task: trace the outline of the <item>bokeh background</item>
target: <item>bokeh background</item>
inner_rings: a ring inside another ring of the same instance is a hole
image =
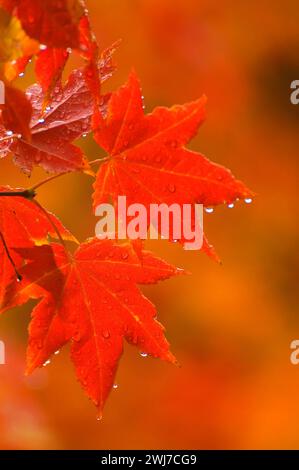
[[[118,389],[112,392],[101,423],[96,420],[96,412],[76,381],[67,348],[48,365],[29,378],[23,376],[28,322],[32,305],[6,313],[0,320],[0,339],[6,343],[6,365],[0,367],[0,448],[5,449],[182,449],[299,448],[299,367],[290,363],[290,342],[299,338],[298,287],[299,261],[298,186],[299,108],[290,103],[290,83],[299,77],[299,5],[297,0],[273,1],[198,0],[89,0],[88,4],[94,28],[103,48],[120,38],[124,40],[116,56],[118,71],[105,87],[110,90],[122,84],[133,65],[141,77],[147,112],[157,105],[170,105],[195,99],[204,93],[208,96],[208,119],[190,146],[232,169],[258,195],[251,206],[239,202],[234,209],[221,207],[205,217],[206,232],[223,260],[221,267],[200,253],[184,252],[179,246],[160,241],[147,244],[167,260],[192,272],[190,276],[174,279],[143,290],[159,309],[159,318],[167,328],[167,336],[182,367],[177,368],[150,358],[142,358],[136,349],[126,346],[117,377]],[[95,220],[91,212],[91,177],[71,174],[51,183],[39,191],[39,200],[62,219],[81,241],[94,233]],[[7,161],[1,161],[0,182],[13,185],[27,185],[44,178],[42,170],[36,170],[30,181]],[[89,137],[80,143],[92,160],[100,153]],[[31,69],[18,83],[24,88],[33,81],[33,73]]]

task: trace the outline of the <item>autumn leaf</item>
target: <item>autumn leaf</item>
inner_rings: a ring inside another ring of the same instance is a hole
[[[29,343],[27,355],[27,372],[31,372],[36,368],[41,366],[68,341],[72,340],[71,358],[75,366],[77,377],[85,391],[101,411],[114,382],[116,370],[123,348],[123,339],[136,346],[143,352],[170,362],[175,362],[174,356],[170,353],[168,344],[164,336],[164,329],[155,319],[156,309],[141,293],[136,284],[152,284],[181,273],[177,269],[156,257],[149,252],[143,251],[141,260],[131,243],[119,245],[110,240],[103,241],[92,239],[79,247],[73,257],[68,256],[62,246],[54,244],[28,250],[17,250],[18,254],[29,261],[21,270],[22,282],[12,284],[9,289],[2,310],[7,310],[13,306],[20,305],[32,298],[41,299],[40,303],[34,309],[29,330]]]
[[[75,69],[70,75],[65,87],[59,82],[53,91],[51,100],[44,112],[44,94],[40,86],[36,84],[28,88],[26,94],[30,107],[34,108],[30,124],[31,132],[31,142],[17,136],[10,142],[9,149],[14,155],[14,162],[26,173],[30,174],[34,166],[38,165],[43,167],[46,171],[54,173],[79,170],[88,171],[89,167],[81,149],[71,142],[90,132],[91,128],[91,119],[94,109],[94,102],[85,80],[84,69]],[[102,82],[110,78],[115,69],[112,63],[112,56],[115,49],[114,46],[104,51],[99,62],[100,77]],[[12,128],[12,120],[9,120],[5,127],[0,125],[0,158],[7,156],[7,141],[9,137],[6,131],[14,130],[16,134],[21,132]],[[101,100],[101,111],[105,113],[107,102],[110,95],[102,95]],[[16,119],[21,119],[21,123],[25,123],[24,116],[19,113]]]
[[[0,303],[3,298],[4,293],[9,281],[16,275],[15,270],[19,268],[22,264],[22,259],[19,254],[14,251],[17,248],[33,247],[34,246],[48,243],[48,237],[57,238],[57,233],[54,227],[58,230],[63,239],[76,242],[76,240],[54,215],[48,212],[46,213],[30,200],[24,197],[14,196],[15,192],[25,192],[26,190],[22,188],[12,189],[11,187],[1,186],[0,189],[0,264],[1,268],[0,273]]]
[[[241,182],[235,179],[229,170],[210,161],[202,155],[184,147],[196,134],[205,117],[205,97],[187,104],[170,108],[158,107],[150,115],[144,115],[143,104],[139,80],[133,71],[127,83],[112,95],[108,104],[107,118],[99,121],[94,134],[96,142],[107,152],[107,160],[100,167],[94,187],[94,207],[107,202],[111,197],[115,204],[119,195],[127,195],[127,204],[142,203],[148,208],[150,204],[166,203],[170,205],[176,203],[181,205],[186,204],[200,203],[206,206],[211,206],[233,202],[237,199],[242,199],[252,196],[251,191]],[[205,239],[203,248],[211,253],[208,243]]]
[[[19,20],[0,7],[0,35],[1,39],[0,44],[0,64],[15,61],[26,55],[30,55],[34,53],[38,50],[37,42],[29,38],[24,31]]]
[[[44,95],[39,85],[34,85],[28,89],[26,94],[33,108],[33,113],[31,121],[31,141],[27,142],[22,138],[16,138],[10,146],[10,150],[14,155],[14,161],[25,173],[30,173],[34,165],[39,165],[49,172],[59,172],[81,170],[88,170],[88,164],[80,148],[72,144],[72,142],[90,131],[90,122],[93,109],[93,101],[85,82],[82,70],[74,70],[70,76],[68,81],[64,87],[59,83],[53,92],[53,97],[44,115],[42,112]],[[0,131],[0,138],[7,140],[7,131],[3,127]],[[103,107],[106,101],[103,97]]]
[[[19,0],[16,2],[16,13],[24,29],[29,36],[37,40],[41,43],[56,48],[79,47],[79,23],[84,11],[82,4],[79,0]]]
[[[58,48],[46,48],[45,50],[41,50],[37,56],[36,61],[35,67],[35,71],[38,81],[41,86],[43,91],[46,95],[46,100],[44,100],[45,105],[47,105],[52,93],[53,89],[57,83],[60,79],[64,68],[68,58],[69,54],[66,49]]]
[[[31,136],[30,123],[32,115],[32,106],[30,102],[22,91],[10,85],[6,84],[5,89],[5,104],[0,106],[2,110],[1,117],[2,123],[4,127],[0,128],[0,148],[1,146],[1,138],[7,140],[7,133],[14,133],[25,142],[31,140]]]
[[[21,188],[12,188],[9,186],[0,186],[0,230],[4,237],[8,247],[21,248],[36,245],[46,244],[49,235],[53,238],[57,238],[57,234],[54,228],[55,225],[64,240],[77,241],[54,215],[47,211],[48,216],[31,200],[27,197],[20,197],[13,195],[17,192],[20,193],[24,192],[29,194],[28,190]]]

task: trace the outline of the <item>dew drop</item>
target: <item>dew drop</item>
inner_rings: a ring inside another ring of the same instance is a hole
[[[113,389],[116,389],[114,390],[118,389],[118,384],[114,384],[113,387]]]
[[[78,330],[73,336],[73,340],[76,342],[79,342],[81,339],[81,334]]]
[[[22,73],[19,73],[19,77],[24,77],[25,73],[24,75],[24,72],[20,72]]]
[[[39,47],[41,51],[43,51],[47,49],[47,45],[43,44],[40,44],[40,47]]]
[[[12,136],[13,135],[13,131],[10,131],[10,130],[6,132],[7,137],[8,136]]]
[[[140,356],[144,358],[148,357],[148,354],[144,352],[142,352],[141,351]]]
[[[60,350],[57,350],[54,354],[54,355],[58,355],[60,352]]]
[[[205,212],[209,214],[214,212],[214,208],[208,207],[206,207],[205,210]]]
[[[50,359],[49,361],[48,359],[43,365],[43,367],[45,367],[51,363]]]
[[[87,133],[85,133],[81,135],[83,136],[81,137],[86,138],[87,137]]]
[[[173,184],[169,184],[167,188],[169,192],[174,193],[176,192],[176,186]]]
[[[226,206],[230,209],[233,209],[234,208],[234,204],[232,203],[231,203]]]
[[[104,330],[102,333],[102,335],[105,339],[109,339],[110,337],[110,332],[108,330]]]
[[[251,204],[252,202],[252,198],[245,198],[244,201],[246,204]]]
[[[37,121],[40,123],[44,123],[45,121],[45,119],[43,118],[41,118]]]

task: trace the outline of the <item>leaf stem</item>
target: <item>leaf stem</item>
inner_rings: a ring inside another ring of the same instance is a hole
[[[106,157],[94,160],[89,162],[89,165],[93,165],[104,162],[110,159],[110,156],[106,156]]]
[[[22,280],[22,276],[19,273],[16,267],[15,263],[12,258],[8,248],[4,237],[2,232],[0,230],[0,238],[3,244],[4,248],[5,251],[9,261],[12,266],[14,270],[18,281],[20,281]]]
[[[31,187],[30,190],[35,191],[39,188],[45,184],[46,184],[51,181],[57,179],[59,177],[67,174],[71,172],[67,171],[66,172],[62,172],[51,176],[45,179]]]
[[[32,188],[21,191],[7,191],[1,192],[0,190],[0,197],[22,197],[31,200],[33,200],[36,195],[36,193],[34,189]]]

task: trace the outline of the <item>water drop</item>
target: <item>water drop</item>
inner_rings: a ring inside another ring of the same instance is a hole
[[[123,261],[124,260],[128,259],[129,256],[128,253],[123,253],[122,256]]]
[[[44,123],[45,121],[45,119],[43,118],[41,118],[37,121],[40,123]]]
[[[43,367],[45,367],[51,363],[50,359],[49,361],[48,359],[43,365]]]
[[[105,339],[109,339],[110,337],[110,332],[108,330],[104,330],[102,333],[102,335]]]
[[[214,212],[214,208],[208,207],[206,207],[205,210],[205,212],[209,214]]]
[[[113,387],[113,389],[116,389],[114,390],[118,389],[118,385],[116,384],[114,384]]]
[[[144,352],[142,352],[141,351],[140,356],[144,358],[148,357],[148,354]]]
[[[80,331],[76,331],[74,335],[73,334],[73,339],[75,342],[79,342],[81,339],[81,335]]]
[[[54,354],[54,355],[58,355],[60,352],[58,349]]]
[[[85,133],[81,135],[83,136],[81,137],[86,138],[87,137],[87,133]]]
[[[232,203],[231,203],[226,206],[230,209],[234,208],[234,204]]]
[[[47,45],[43,44],[40,44],[40,47],[39,47],[41,51],[43,51],[47,49]]]
[[[244,201],[246,204],[251,204],[252,202],[252,198],[245,198]]]
[[[169,192],[174,193],[176,192],[176,186],[173,184],[169,184],[168,187]]]
[[[7,137],[8,136],[12,136],[13,135],[13,131],[10,131],[10,130],[6,132]]]
[[[22,73],[19,73],[19,77],[23,77],[25,75],[24,72],[20,72]]]

